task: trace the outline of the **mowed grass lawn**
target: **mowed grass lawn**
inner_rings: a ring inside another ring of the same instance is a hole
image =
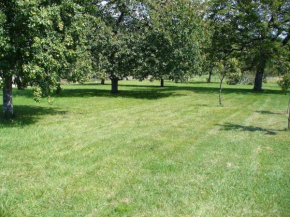
[[[288,96],[282,94],[275,83],[265,84],[263,93],[251,92],[252,86],[225,86],[223,93],[223,106],[218,106],[218,83],[193,82],[188,84],[177,84],[166,81],[166,87],[160,89],[159,82],[120,81],[119,95],[111,95],[109,83],[103,86],[98,84],[76,85],[64,85],[62,94],[54,97],[54,102],[51,106],[44,100],[39,104],[32,101],[32,89],[22,91],[14,90],[14,102],[17,119],[5,122],[1,113],[0,130],[0,216],[235,216],[290,216],[290,132],[286,130]]]

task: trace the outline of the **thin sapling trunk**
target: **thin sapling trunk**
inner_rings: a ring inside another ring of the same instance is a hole
[[[223,81],[225,77],[225,75],[222,75],[220,79],[220,83],[219,94],[219,104],[222,105],[221,92],[222,94],[222,87]]]

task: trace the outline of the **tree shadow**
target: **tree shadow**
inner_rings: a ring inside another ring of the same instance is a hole
[[[66,88],[59,94],[58,95],[54,94],[53,97],[57,98],[60,97],[97,97],[118,98],[130,98],[141,99],[154,100],[156,99],[169,97],[173,95],[177,95],[180,96],[180,94],[176,94],[168,92],[163,92],[148,90],[122,90],[117,94],[111,94],[110,90],[90,89],[70,89]]]
[[[129,87],[144,88],[152,88],[156,89],[156,90],[160,88],[161,89],[165,87],[160,87],[160,85],[153,84],[147,85],[139,84],[141,85],[133,84],[119,84],[120,87]]]
[[[193,104],[193,106],[200,107],[208,107],[206,108],[211,107],[220,107],[220,105],[218,104],[213,104],[215,103],[211,104]]]
[[[282,92],[278,90],[263,89],[265,90],[258,92],[257,92],[252,89],[250,89],[226,87],[222,89],[222,93],[224,94],[228,94],[230,93],[247,95],[250,94],[256,95],[265,94],[281,94]],[[167,86],[169,87],[165,87],[164,90],[173,91],[181,90],[186,91],[191,91],[197,93],[218,93],[219,89],[219,87],[215,87],[213,86],[209,87],[199,86]]]
[[[185,91],[189,91],[197,93],[218,93],[219,91],[219,86],[213,86],[219,84],[215,82],[209,83],[204,82],[200,81],[195,81],[197,82],[179,83],[183,85],[181,85],[175,84],[177,85],[172,85],[168,84],[163,87],[154,84],[150,85],[136,84],[119,84],[119,87],[140,88],[146,88],[150,89],[147,91],[156,92],[166,92]],[[248,88],[243,88],[232,86],[228,87],[226,87],[222,89],[222,93],[225,94],[231,93],[238,94],[244,94],[242,95],[250,94],[254,95],[265,94],[279,94],[283,93],[279,90],[264,89],[261,91],[254,91],[250,85]],[[90,83],[88,84],[84,84],[86,85],[99,86],[102,84],[98,84]],[[189,86],[192,84],[202,85],[203,84],[208,86]],[[123,91],[127,91],[129,90],[120,90]],[[104,85],[109,85],[110,87],[110,84],[106,84]],[[131,90],[129,91],[134,91],[135,90]]]
[[[88,86],[84,88],[74,88],[78,86],[78,84],[72,85],[65,85],[65,87],[59,95],[55,94],[51,95],[56,98],[61,97],[103,97],[118,98],[120,97],[127,98],[145,99],[154,100],[155,99],[169,97],[173,95],[181,95],[178,91],[188,91],[196,93],[217,94],[219,90],[218,86],[215,85],[218,83],[193,82],[190,82],[187,84],[197,84],[197,86],[191,86],[184,83],[181,85],[171,85],[169,84],[164,87],[161,87],[157,85],[149,85],[123,84],[119,84],[119,87],[127,87],[133,89],[125,90],[120,89],[120,94],[112,94],[107,86],[110,86],[110,83],[104,85],[100,84],[96,83],[92,83],[80,84],[82,86]],[[243,88],[231,86],[232,87],[225,87],[222,91],[223,94],[240,94],[244,95],[279,94],[283,93],[279,90],[264,89],[264,90],[260,92],[256,92],[251,88]],[[27,89],[23,91],[14,90],[14,97],[20,96],[30,98],[33,96],[33,89]],[[103,85],[107,89],[100,89]],[[208,86],[200,86],[203,84]]]
[[[182,86],[178,85],[166,85],[163,87],[161,87],[157,85],[146,85],[126,84],[119,84],[119,86],[130,87],[144,87],[150,88],[155,91],[165,91],[163,92],[172,91],[189,91],[197,93],[218,93],[219,89],[219,87],[215,86],[209,86],[212,85],[217,85],[218,83],[195,82],[189,82],[189,83],[188,87],[186,83],[182,83]],[[240,94],[252,94],[256,95],[263,94],[282,94],[281,90],[277,90],[265,89],[261,91],[254,91],[251,86],[248,88],[243,88],[232,86],[230,87],[226,87],[222,89],[222,93],[225,94],[231,93]],[[208,86],[190,86],[190,84],[204,84]]]
[[[78,85],[91,86],[111,86],[111,83],[107,82],[104,84],[93,82],[89,82],[87,83],[80,84]],[[75,84],[73,85],[77,85],[79,84]]]
[[[48,108],[44,107],[20,105],[16,105],[14,108],[14,114],[15,112],[14,118],[10,119],[5,118],[2,112],[0,114],[0,130],[1,128],[12,127],[21,127],[34,124],[39,121],[39,120],[42,116],[49,115],[64,115],[68,112],[55,108]],[[1,112],[3,106],[0,106]]]
[[[223,127],[223,130],[227,131],[238,130],[242,131],[257,132],[263,132],[268,135],[277,135],[277,131],[282,131],[280,130],[265,129],[260,127],[246,126],[236,124],[226,123],[222,125],[220,124],[217,125]]]
[[[172,81],[168,81],[168,83],[165,81],[164,85],[166,86],[162,87],[160,85],[160,79],[158,84],[158,80],[150,81],[150,84],[147,84],[149,83],[149,80],[145,80],[143,84],[143,82],[144,81],[139,81],[140,84],[136,84],[137,81],[138,83],[138,80],[127,80],[129,81],[124,80],[120,80],[118,86],[120,87],[124,86],[125,87],[142,87],[146,88],[150,87],[155,88],[174,87],[178,86],[179,85],[199,84],[209,84],[208,82],[200,81],[192,81],[185,83],[187,82],[180,82],[176,83]],[[92,86],[111,86],[111,81],[109,80],[104,84],[94,82],[90,82],[82,84],[79,85]],[[211,82],[210,84],[214,84],[218,84],[218,82]],[[134,81],[134,83],[130,85],[130,81]],[[148,83],[146,84],[144,84],[144,83]],[[77,85],[76,83],[75,85]],[[127,83],[124,83],[125,82]],[[173,84],[175,85],[172,85]]]
[[[156,90],[166,90],[172,88],[181,88],[183,87],[179,85],[183,85],[198,84],[207,84],[209,83],[198,81],[195,82],[181,83],[175,83],[172,86],[173,82],[171,82],[168,84],[165,83],[163,88],[162,86],[161,88],[160,84],[158,84],[156,83],[147,85],[147,84],[129,84],[128,83],[124,84],[120,83],[119,86],[124,87],[129,87],[150,88],[154,88]],[[142,83],[141,81],[140,83]]]
[[[281,113],[277,112],[265,111],[255,111],[258,113],[268,115],[284,115],[284,113],[280,112]]]
[[[129,82],[125,84],[121,82],[118,85],[118,87],[129,87],[146,88],[151,88],[155,89],[154,88],[158,89],[161,86],[157,84],[153,84],[153,83],[148,85],[146,84],[142,84],[142,82],[140,82],[140,85],[135,82],[134,84],[130,84]],[[104,84],[96,83],[89,83],[81,84],[79,85],[90,86],[94,86],[99,87],[97,86],[103,87],[101,86],[105,87],[107,86],[111,87],[111,83],[109,82]]]

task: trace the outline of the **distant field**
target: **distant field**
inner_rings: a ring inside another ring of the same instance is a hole
[[[74,85],[64,85],[62,94],[54,97],[54,103],[50,106],[45,99],[39,104],[32,101],[32,89],[22,91],[14,90],[14,100],[17,119],[5,122],[1,112],[0,119],[0,216],[164,216],[290,216],[290,132],[286,131],[287,123],[286,111],[289,96],[283,95],[275,83],[264,84],[264,93],[253,93],[251,85],[225,86],[223,93],[223,107],[218,105],[218,83],[209,84],[197,81],[186,84],[176,84],[166,80],[164,88],[158,87],[159,82],[120,81],[119,95],[111,95],[109,82],[103,86],[98,84]]]

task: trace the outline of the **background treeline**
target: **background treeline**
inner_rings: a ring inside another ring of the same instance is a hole
[[[8,115],[13,115],[12,90],[13,83],[20,89],[30,86],[35,86],[34,98],[38,101],[41,96],[49,96],[54,89],[61,91],[59,80],[64,79],[75,82],[83,82],[92,77],[99,77],[104,84],[106,78],[111,79],[111,93],[118,93],[118,81],[129,76],[141,80],[147,78],[160,80],[162,87],[165,79],[171,79],[177,81],[185,81],[196,75],[207,74],[209,83],[213,74],[219,75],[221,86],[225,78],[229,84],[236,84],[245,81],[247,77],[253,77],[254,90],[261,91],[266,72],[284,77],[278,83],[286,93],[290,85],[289,67],[290,57],[289,46],[290,2],[286,0],[256,1],[237,1],[215,0],[208,1],[186,0],[167,0],[163,1],[151,0],[141,1],[131,0],[3,0],[0,3],[0,76],[3,89],[3,112]]]

